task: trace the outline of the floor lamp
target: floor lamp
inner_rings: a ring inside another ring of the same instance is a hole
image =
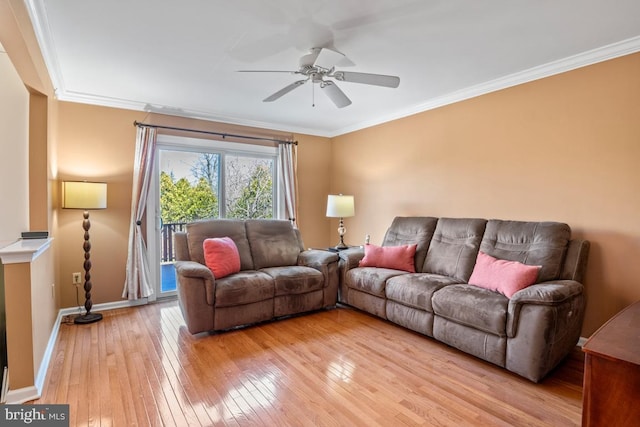
[[[335,217],[340,218],[338,232],[340,240],[339,244],[334,247],[334,249],[339,250],[347,249],[348,247],[344,242],[344,236],[346,233],[346,229],[344,226],[343,217],[351,217],[355,215],[354,196],[350,195],[344,195],[341,194],[337,195],[328,195],[326,217]]]
[[[107,183],[92,182],[64,181],[62,184],[62,207],[68,209],[83,209],[84,249],[84,274],[85,307],[86,313],[75,318],[73,323],[80,324],[92,323],[102,319],[102,314],[91,312],[92,305],[91,294],[92,286],[90,272],[91,267],[90,252],[91,246],[89,238],[89,231],[90,227],[89,212],[90,209],[105,209],[107,206]]]

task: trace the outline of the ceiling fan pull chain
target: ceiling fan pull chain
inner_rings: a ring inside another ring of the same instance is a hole
[[[312,107],[315,107],[315,92],[314,88],[316,86],[313,84],[311,85],[312,89]]]

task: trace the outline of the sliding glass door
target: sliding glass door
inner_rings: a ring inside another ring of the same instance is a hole
[[[210,218],[279,218],[279,214],[276,148],[270,147],[227,143],[216,141],[159,136],[156,156],[157,176],[150,192],[147,219],[153,226],[148,228],[148,247],[156,285],[156,297],[176,295],[176,278],[173,263],[175,259],[173,236],[175,232],[183,231],[186,224],[193,221]]]

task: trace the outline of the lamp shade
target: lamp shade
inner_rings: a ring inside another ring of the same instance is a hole
[[[354,196],[352,195],[341,195],[328,195],[326,217],[338,217],[342,218],[347,217],[351,217],[355,215]]]
[[[105,209],[107,206],[107,184],[98,182],[74,181],[64,181],[62,184],[62,208],[81,209]]]

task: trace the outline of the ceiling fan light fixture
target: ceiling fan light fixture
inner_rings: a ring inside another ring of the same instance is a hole
[[[387,75],[353,72],[335,71],[335,65],[346,58],[344,54],[328,48],[312,48],[310,53],[300,58],[298,71],[289,71],[294,74],[299,74],[307,78],[299,80],[286,86],[263,100],[263,102],[273,102],[309,80],[313,83],[319,83],[321,88],[338,108],[343,108],[353,103],[333,81],[325,80],[325,77],[334,78],[339,81],[358,83],[393,88],[397,88],[400,81],[399,77]],[[242,72],[274,72],[266,70],[242,70]],[[287,71],[274,71],[278,73]]]

